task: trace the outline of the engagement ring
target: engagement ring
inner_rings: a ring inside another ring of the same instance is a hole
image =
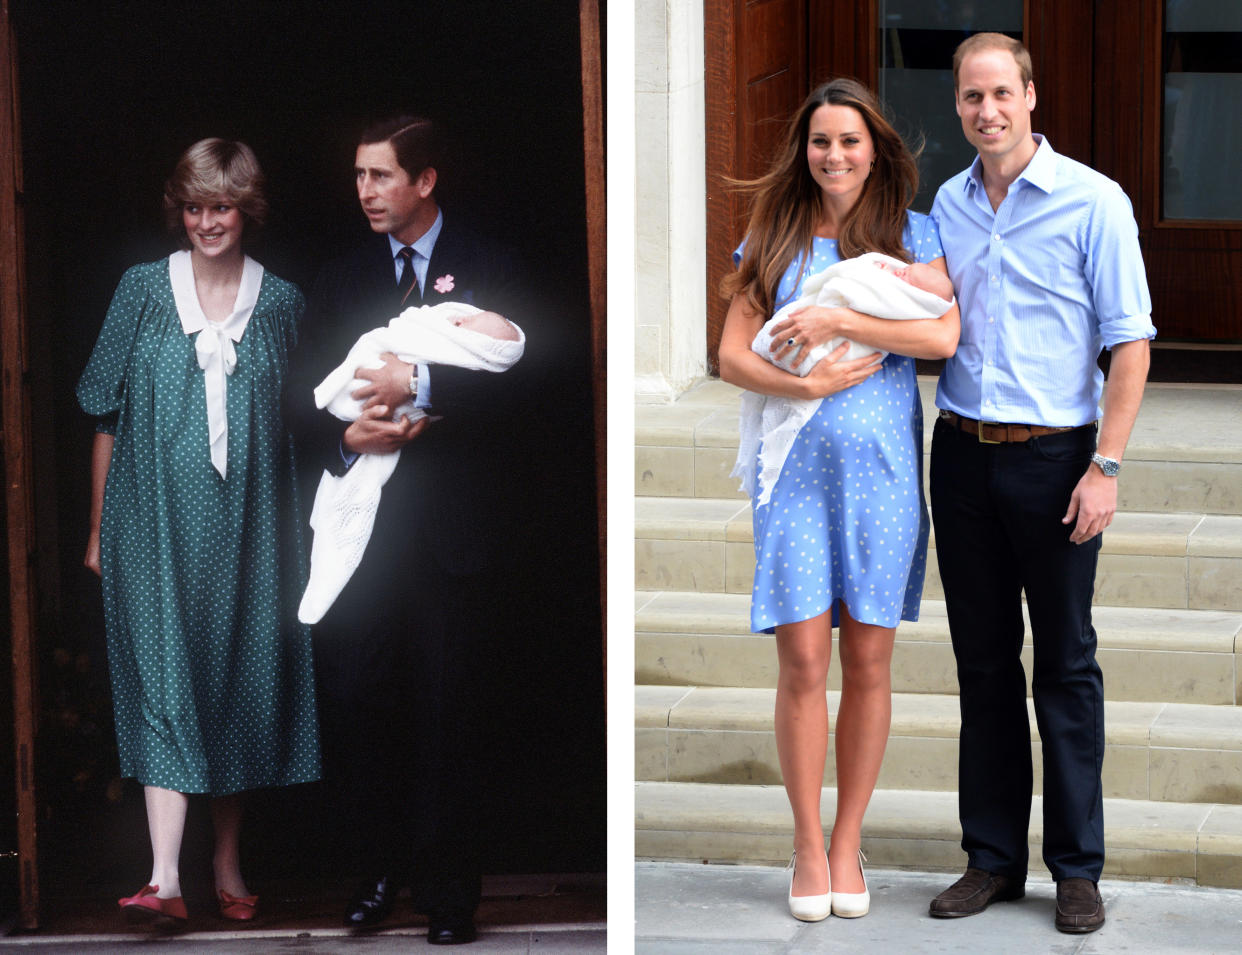
[[[796,342],[794,338],[789,338],[786,344],[789,346],[795,346]]]

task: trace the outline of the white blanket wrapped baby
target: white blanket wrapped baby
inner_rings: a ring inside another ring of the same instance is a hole
[[[315,403],[345,422],[358,419],[363,405],[351,394],[368,383],[353,376],[357,369],[382,367],[381,353],[390,352],[407,364],[450,365],[478,371],[504,372],[521,358],[526,340],[521,329],[497,314],[459,303],[442,303],[435,306],[409,307],[385,326],[364,333],[341,364],[315,388]],[[316,493],[310,521],[313,532],[310,577],[298,612],[301,622],[318,623],[360,564],[373,527],[382,489],[397,465],[400,450],[384,454],[363,453],[340,478],[324,471]],[[410,401],[394,410],[393,421],[404,415],[413,421],[426,415]]]
[[[802,354],[801,347],[777,362],[772,355],[773,328],[798,310],[812,306],[847,307],[875,317],[898,320],[939,318],[954,304],[948,278],[930,266],[906,263],[881,253],[868,253],[839,262],[803,281],[801,297],[779,309],[757,334],[750,346],[755,353],[794,374],[805,377],[818,362],[848,340],[837,337]],[[756,506],[766,505],[797,434],[814,413],[821,400],[794,399],[744,392],[741,404],[739,452],[731,475],[742,478],[741,488],[754,497],[757,477],[759,490]],[[888,352],[852,342],[840,360],[852,360],[879,352],[881,360]]]

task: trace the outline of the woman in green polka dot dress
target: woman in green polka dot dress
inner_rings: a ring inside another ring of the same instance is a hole
[[[76,394],[84,410],[99,419],[93,451],[91,529],[84,563],[101,576],[121,773],[143,784],[154,860],[149,884],[121,904],[128,914],[186,918],[179,880],[179,854],[189,794],[208,794],[215,828],[215,886],[222,916],[237,919],[253,918],[257,901],[241,877],[238,848],[244,791],[313,781],[321,774],[309,630],[295,619],[306,572],[290,440],[281,418],[280,393],[305,302],[297,287],[272,275],[241,251],[242,231],[262,223],[267,210],[260,167],[246,144],[206,138],[185,151],[165,188],[164,203],[170,228],[183,247],[166,259],[129,268],[120,282]]]

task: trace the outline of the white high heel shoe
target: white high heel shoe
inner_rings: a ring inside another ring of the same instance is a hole
[[[794,876],[796,872],[796,851],[791,858],[789,866],[791,870],[789,895],[788,900],[789,909],[794,918],[802,921],[813,922],[823,920],[831,914],[833,895],[830,891],[821,895],[801,896],[794,896],[792,892]]]
[[[866,858],[861,849],[858,851],[860,873],[864,883],[864,890],[860,893],[853,893],[831,892],[831,911],[833,915],[845,918],[855,918],[867,915],[869,911],[870,896],[866,881],[865,871],[863,867]]]

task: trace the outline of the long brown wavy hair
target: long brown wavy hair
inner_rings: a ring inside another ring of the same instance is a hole
[[[811,175],[806,156],[810,117],[824,104],[854,107],[865,121],[875,148],[875,163],[859,197],[840,227],[837,241],[841,259],[876,250],[906,261],[911,260],[901,241],[908,208],[919,188],[916,158],[885,116],[878,100],[864,85],[850,78],[836,78],[813,90],[789,122],[779,154],[767,173],[756,180],[730,180],[731,184],[752,195],[746,242],[739,269],[724,276],[720,291],[727,297],[742,293],[750,306],[767,318],[775,312],[779,281],[795,258],[809,262],[814,231],[823,216],[822,192]]]

